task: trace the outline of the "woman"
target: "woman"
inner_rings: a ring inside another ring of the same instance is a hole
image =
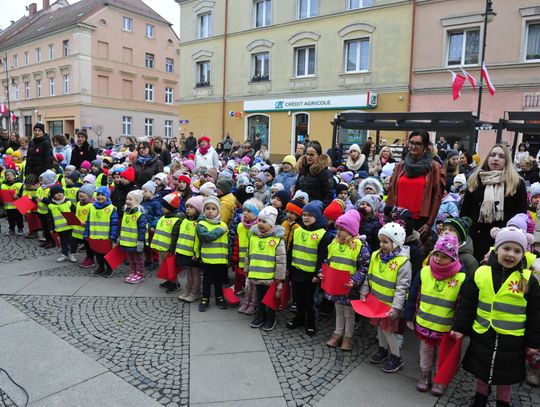
[[[169,152],[171,155],[179,153],[179,149],[175,140],[174,139],[169,142],[167,147]]]
[[[298,176],[295,187],[295,191],[301,190],[309,195],[309,201],[316,200],[321,200],[325,207],[329,205],[333,199],[334,191],[334,183],[332,173],[328,168],[330,164],[330,158],[326,155],[322,153],[322,147],[318,141],[311,141],[306,150],[306,154],[299,159],[297,164]]]
[[[448,151],[447,155],[447,159],[445,161],[443,165],[443,173],[445,177],[446,181],[446,188],[447,192],[451,192],[451,190],[454,180],[455,176],[460,173],[460,168],[459,161],[460,163],[459,155],[458,151],[453,149]]]
[[[107,149],[112,150],[114,147],[114,143],[112,139],[112,137],[108,136],[106,140],[106,142],[104,148]]]
[[[265,162],[269,160],[270,158],[270,153],[267,149],[267,147],[265,144],[261,144],[260,148],[255,154],[254,159],[255,159],[259,158],[260,160]]]
[[[154,139],[154,143],[153,147],[154,151],[159,157],[163,165],[164,166],[168,166],[171,162],[171,154],[164,146],[163,138],[161,137],[155,137]]]
[[[401,139],[395,139],[390,147],[391,147],[392,154],[395,160],[397,161],[401,161],[404,151],[403,143]]]
[[[526,157],[520,161],[520,169],[521,169],[519,173],[522,178],[527,182],[529,186],[536,182],[540,182],[540,175],[538,167],[533,157]]]
[[[395,161],[391,150],[389,146],[385,146],[381,148],[379,155],[379,159],[382,167],[388,163],[394,163]]]
[[[224,146],[222,142],[218,142],[215,149],[219,159],[224,161],[228,160],[228,156],[226,150],[225,152]]]
[[[53,163],[53,158],[52,147],[49,135],[45,133],[45,126],[41,123],[36,123],[33,128],[33,132],[34,136],[28,145],[27,158],[25,169],[25,175],[34,174],[39,180],[39,176],[47,170],[52,169]]]
[[[71,146],[67,138],[63,135],[56,135],[52,137],[53,149],[53,155],[61,154],[64,158],[60,164],[65,168],[71,160],[72,150]]]
[[[69,162],[70,165],[74,165],[78,169],[79,169],[83,161],[93,162],[96,158],[96,152],[92,146],[88,142],[88,137],[86,129],[80,129],[77,134],[75,147],[72,149],[71,158]]]
[[[474,255],[478,261],[482,261],[484,257],[488,252],[494,241],[490,236],[490,232],[493,227],[504,227],[509,219],[518,213],[527,213],[527,195],[525,183],[519,176],[513,164],[509,150],[505,145],[495,144],[492,148],[480,167],[471,173],[467,181],[467,186],[461,210],[461,216],[469,216],[473,221],[470,231],[470,235],[473,241]]]
[[[215,150],[210,143],[210,138],[203,136],[199,138],[198,143],[199,146],[196,151],[195,156],[195,168],[197,169],[202,167],[209,168],[214,168],[218,170],[220,169],[220,164],[217,152]]]
[[[419,232],[423,239],[427,238],[433,225],[441,203],[445,182],[440,165],[434,161],[428,148],[429,144],[429,135],[426,131],[418,130],[411,133],[408,140],[408,152],[404,159],[396,165],[390,181],[386,204],[392,206],[397,206],[408,209],[412,215],[415,229]]]
[[[12,148],[14,152],[15,151],[20,147],[19,139],[19,135],[15,132],[12,132],[10,136],[9,143],[8,147]]]
[[[367,173],[369,169],[368,162],[366,155],[362,154],[360,148],[357,144],[352,144],[348,150],[348,157],[345,163],[345,167],[346,167],[348,171],[351,171],[356,174],[360,171],[364,171]]]
[[[292,197],[292,192],[296,183],[297,179],[297,175],[295,169],[297,163],[295,157],[291,155],[288,155],[283,158],[281,168],[274,181],[274,184],[280,183],[284,186],[284,190],[288,192]]]
[[[463,151],[460,155],[460,173],[464,173],[467,178],[474,169],[476,166],[476,164],[473,159],[471,154],[467,151]]]
[[[163,164],[148,141],[142,141],[138,143],[136,160],[133,165],[135,172],[135,184],[140,187],[147,182],[151,180],[153,175],[163,171]]]
[[[369,175],[373,175],[378,176],[382,168],[381,162],[379,157],[376,153],[376,145],[371,140],[367,140],[364,144],[362,148],[362,154],[366,156],[368,160]]]
[[[518,151],[516,152],[514,160],[514,164],[519,168],[520,168],[520,163],[522,159],[527,159],[530,155],[525,144],[524,143],[520,143],[518,147]]]

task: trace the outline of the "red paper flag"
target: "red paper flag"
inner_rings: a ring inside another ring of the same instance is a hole
[[[11,203],[15,201],[15,200],[13,197],[13,196],[16,192],[16,190],[0,190],[0,200],[5,203]]]
[[[327,264],[323,262],[322,267],[322,272],[323,278],[321,282],[321,287],[327,294],[332,295],[347,295],[351,288],[344,286],[350,282],[350,273],[347,271],[340,270],[332,268]]]
[[[233,288],[229,287],[224,287],[223,290],[223,294],[225,298],[225,299],[229,304],[234,305],[239,304],[240,300],[239,299],[234,292]]]
[[[370,318],[386,318],[390,307],[378,299],[372,294],[370,294],[366,297],[366,301],[356,300],[351,301],[351,304],[355,312],[363,316]]]
[[[175,259],[175,255],[167,255],[161,264],[156,275],[157,278],[163,279],[168,281],[177,282],[177,274]]]
[[[37,214],[31,212],[24,215],[26,219],[28,226],[29,232],[31,233],[39,231],[42,227],[41,222]]]
[[[127,253],[122,250],[121,251],[120,245],[116,245],[113,249],[108,252],[104,257],[107,262],[111,268],[113,270],[114,270],[124,262],[127,257]]]
[[[74,213],[70,212],[62,212],[62,214],[67,221],[69,226],[80,226],[82,225],[80,221],[76,215]]]
[[[455,73],[451,71],[448,71],[451,73],[452,77],[452,87],[453,99],[454,101],[458,99],[460,97],[460,93],[463,86],[466,80],[467,79],[463,76]]]
[[[467,79],[470,83],[474,91],[476,91],[476,84],[477,82],[475,78],[470,74],[462,68],[460,68],[462,72]]]
[[[481,74],[486,83],[489,92],[492,97],[496,93],[496,89],[491,79],[486,66],[484,62],[481,70]]]
[[[20,213],[24,215],[28,212],[33,211],[37,209],[37,204],[31,200],[32,199],[28,196],[23,196],[13,202],[15,206],[19,211]]]
[[[437,365],[437,373],[432,382],[448,386],[459,368],[461,357],[461,350],[462,340],[455,339],[448,334],[447,334],[442,337],[439,348],[439,353]]]
[[[109,240],[101,240],[88,238],[88,242],[91,250],[97,253],[102,254],[107,254],[112,248],[112,242]]]
[[[263,298],[262,303],[275,311],[284,310],[288,302],[290,295],[290,288],[289,281],[287,280],[282,284],[282,288],[279,293],[279,296],[276,296],[276,286],[275,282],[272,283]]]

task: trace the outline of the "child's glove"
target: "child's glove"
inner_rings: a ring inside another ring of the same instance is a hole
[[[137,244],[136,249],[137,253],[142,253],[144,250],[144,242],[142,241],[138,241]]]

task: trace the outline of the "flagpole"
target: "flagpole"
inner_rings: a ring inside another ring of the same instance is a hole
[[[9,91],[10,91],[8,64],[8,57],[7,52],[6,50],[4,59],[6,76],[7,90],[7,97],[8,115],[6,120],[7,122],[8,134],[11,135],[11,118],[10,99]]]

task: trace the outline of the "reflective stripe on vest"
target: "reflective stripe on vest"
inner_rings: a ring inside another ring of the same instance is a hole
[[[244,269],[244,263],[247,252],[247,248],[249,243],[249,229],[245,227],[243,223],[240,222],[237,227],[238,245],[238,257],[239,255],[238,267]]]
[[[273,279],[275,275],[276,255],[276,249],[282,239],[272,236],[262,238],[254,234],[249,237],[249,270],[248,277],[253,279],[268,280]]]
[[[87,221],[90,211],[92,204],[88,204],[82,205],[79,201],[76,206],[76,215],[80,222],[84,223]],[[78,239],[83,239],[84,226],[80,226],[74,225],[76,226],[72,226],[72,237]]]
[[[77,204],[77,196],[79,189],[78,187],[67,187],[63,190],[65,190],[65,197],[70,201],[75,204]]]
[[[522,276],[528,281],[531,275],[530,270],[523,270],[522,273],[515,271],[511,274],[501,286],[497,293],[494,292],[491,267],[487,266],[481,266],[475,271],[474,280],[479,290],[479,298],[477,310],[476,319],[473,324],[473,329],[480,334],[485,333],[491,326],[497,333],[515,336],[523,336],[525,332],[526,314],[527,301],[524,297],[523,293],[519,290],[519,282]]]
[[[396,256],[387,263],[383,263],[380,258],[380,250],[378,250],[372,254],[368,272],[368,279],[372,294],[377,298],[388,305],[392,304],[394,297],[395,287],[397,280],[397,275],[399,270],[408,259],[404,256]]]
[[[171,244],[172,239],[171,238],[172,231],[177,222],[182,220],[177,217],[168,217],[162,216],[157,223],[150,247],[153,249],[164,252],[168,250]]]
[[[2,182],[1,189],[4,190],[12,191],[13,193],[18,195],[21,187],[22,187],[22,183],[18,182],[16,182],[11,185],[6,184]],[[15,205],[11,202],[4,202],[4,207],[6,210],[11,209],[16,209]]]
[[[93,204],[90,209],[89,224],[89,238],[97,240],[108,240],[110,233],[110,226],[111,216],[115,207],[111,204],[101,209],[97,209]]]
[[[36,197],[39,198],[47,198],[49,195],[49,187],[44,188],[40,186],[37,191]],[[48,207],[44,202],[38,201],[37,204],[37,213],[40,214],[47,214],[48,212]]]
[[[292,265],[298,269],[307,272],[315,272],[317,262],[318,246],[325,233],[325,229],[320,229],[313,231],[308,231],[300,227],[294,231],[293,238],[292,261]]]
[[[339,270],[347,271],[352,275],[356,273],[357,269],[357,260],[363,245],[360,239],[353,239],[348,245],[339,243],[334,239],[328,247],[328,261],[331,268]]]
[[[449,332],[454,318],[455,304],[462,285],[466,277],[465,273],[460,272],[450,278],[443,280],[436,280],[431,273],[429,266],[422,268],[420,273],[421,287],[421,291],[419,307],[416,318],[416,322],[421,326],[439,332]]]
[[[72,228],[68,223],[66,219],[62,214],[62,212],[71,212],[71,205],[72,205],[70,201],[67,201],[61,204],[55,204],[53,203],[49,204],[49,209],[51,213],[53,219],[54,225],[54,231],[59,232],[69,230]]]
[[[196,234],[196,228],[197,222],[192,220],[184,219],[180,226],[179,234],[176,246],[176,253],[185,256],[192,257],[196,255],[198,251],[198,238]]]
[[[202,262],[209,264],[228,264],[228,233],[223,233],[219,238],[211,242],[201,242],[200,255]],[[223,221],[218,224],[212,224],[202,219],[199,223],[207,228],[210,232],[219,227],[220,227],[226,230],[226,225]]]
[[[142,214],[142,213],[138,211],[132,214],[124,213],[123,215],[120,232],[119,241],[119,245],[126,247],[136,247],[138,240],[138,220]]]

